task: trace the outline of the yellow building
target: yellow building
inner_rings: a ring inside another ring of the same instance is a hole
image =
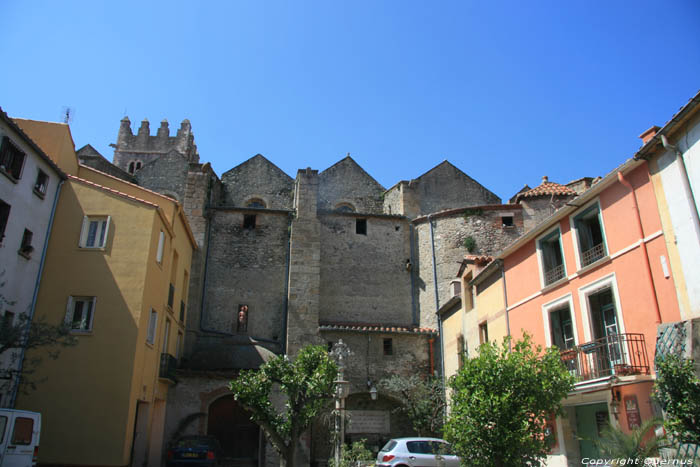
[[[440,308],[440,316],[442,327],[442,338],[444,373],[447,379],[460,369],[464,358],[474,357],[477,353],[479,345],[487,341],[501,343],[504,337],[509,334],[504,294],[501,262],[493,261],[491,257],[467,255],[463,260],[456,279],[452,282],[451,287],[453,297]]]
[[[54,153],[47,151],[61,165],[71,160],[66,153],[72,153],[75,163],[66,165],[69,176],[60,195],[37,300],[36,317],[53,324],[66,323],[79,341],[75,347],[64,349],[57,360],[45,360],[34,376],[43,381],[36,390],[18,398],[17,408],[41,412],[43,419],[39,463],[65,465],[161,465],[166,400],[169,386],[175,383],[174,373],[184,340],[185,316],[191,259],[196,245],[181,207],[176,201],[77,163],[74,148],[55,142],[51,137],[70,137],[67,125],[38,122],[16,121],[39,145],[54,141]]]

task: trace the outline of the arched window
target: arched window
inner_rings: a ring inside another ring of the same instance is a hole
[[[258,198],[252,198],[246,203],[246,207],[253,208],[266,208],[266,204],[265,203],[262,199]]]
[[[337,205],[335,209],[337,211],[335,212],[350,213],[354,213],[355,209],[351,204],[347,203],[342,203]]]
[[[131,175],[132,174],[135,172],[135,162],[133,161],[129,163],[128,167],[128,171]]]
[[[137,161],[136,164],[135,169],[138,170],[142,167],[142,163],[139,161]]]

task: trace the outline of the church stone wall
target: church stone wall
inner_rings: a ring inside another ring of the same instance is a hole
[[[367,217],[337,214],[320,216],[321,228],[321,313],[320,318],[321,322],[388,323],[410,326],[412,322],[411,291],[410,273],[405,266],[410,257],[409,226],[407,219],[399,217]],[[366,221],[366,234],[356,234],[357,219]]]
[[[351,158],[348,157],[319,174],[319,210],[334,210],[339,203],[346,203],[352,205],[357,213],[364,213],[383,214],[383,198],[384,188],[355,163]]]
[[[256,337],[281,341],[283,334],[282,330],[286,300],[286,274],[289,216],[284,213],[267,213],[263,210],[241,210],[213,209],[210,220],[209,255],[206,259],[203,328],[237,335],[236,320],[239,305],[248,305],[249,311],[246,335]],[[256,228],[243,228],[244,215],[256,215]]]
[[[294,180],[261,155],[257,155],[247,161],[223,174],[221,179],[224,189],[223,205],[245,207],[247,202],[253,198],[258,198],[263,200],[267,209],[292,209],[293,202]]]

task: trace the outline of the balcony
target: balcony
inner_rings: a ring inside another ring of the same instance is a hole
[[[545,271],[545,286],[553,283],[565,277],[564,263],[554,267],[550,269]]]
[[[649,361],[647,355],[644,334],[626,333],[607,336],[561,352],[562,360],[571,373],[576,379],[578,383],[611,376],[644,375],[650,375]]]
[[[177,383],[176,375],[177,365],[177,359],[173,356],[169,354],[165,353],[161,353],[160,359],[159,374],[159,378],[162,379],[167,380],[173,383]]]
[[[584,251],[581,256],[582,267],[587,266],[604,257],[605,255],[605,250],[604,245],[601,243],[594,246],[588,250]]]

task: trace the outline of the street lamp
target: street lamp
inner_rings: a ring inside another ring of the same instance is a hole
[[[352,354],[347,345],[340,339],[332,348],[330,354],[332,358],[336,361],[338,368],[337,378],[334,380],[335,388],[335,406],[336,412],[335,429],[336,441],[334,458],[336,467],[340,466],[341,451],[344,440],[345,429],[344,420],[345,400],[349,394],[350,384],[344,377],[344,372],[347,358]]]

